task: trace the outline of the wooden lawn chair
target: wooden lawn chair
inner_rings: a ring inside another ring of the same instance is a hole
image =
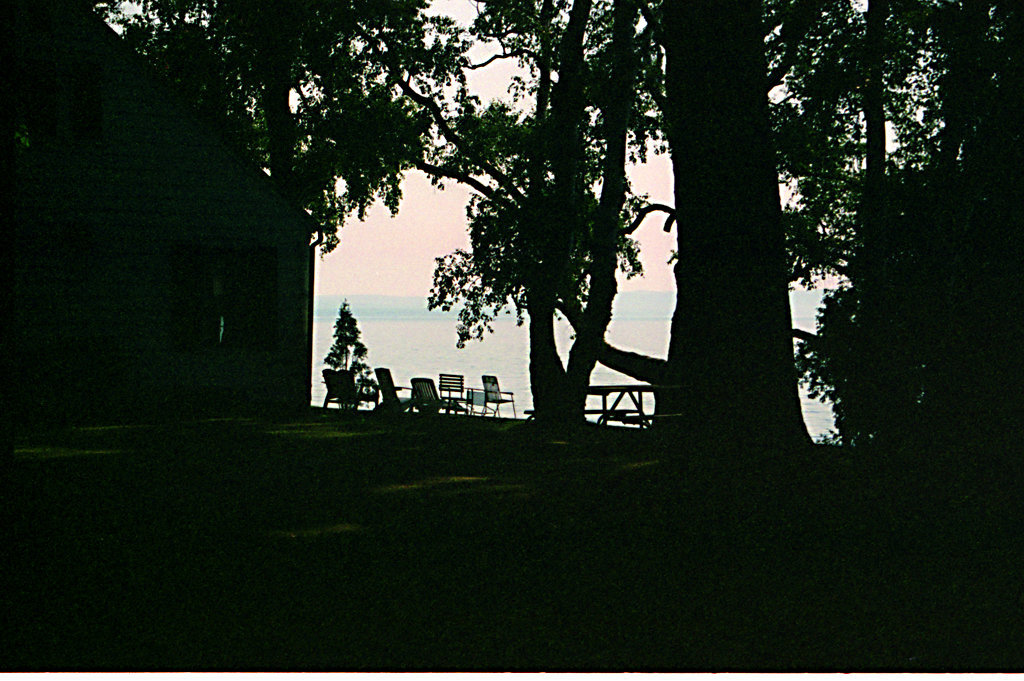
[[[411,378],[412,392],[412,401],[410,406],[410,410],[414,410],[422,414],[437,414],[441,409],[445,407],[445,403],[440,397],[433,379],[427,378]]]
[[[385,368],[376,368],[374,372],[377,379],[380,398],[380,402],[377,407],[378,410],[396,413],[404,412],[409,410],[412,404],[412,397],[401,397],[397,394],[399,390],[410,390],[410,388],[395,386],[389,369]]]
[[[329,402],[336,402],[342,410],[351,410],[357,407],[359,401],[353,374],[350,370],[341,370],[323,369],[322,374],[327,390],[327,394],[322,408],[327,409]]]
[[[437,387],[441,399],[445,404],[444,408],[446,413],[457,412],[465,413],[467,411],[464,382],[464,376],[460,375],[448,374],[440,373]]]

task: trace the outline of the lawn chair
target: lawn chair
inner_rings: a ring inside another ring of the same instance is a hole
[[[482,380],[484,386],[483,391],[483,401],[482,408],[485,415],[489,413],[493,416],[498,416],[501,404],[512,403],[514,418],[517,418],[514,402],[514,395],[510,392],[504,392],[500,390],[497,377],[493,376],[483,375]],[[479,400],[479,394],[475,394],[474,397]]]
[[[433,380],[429,378],[411,378],[412,392],[412,401],[410,406],[410,410],[414,410],[422,414],[436,414],[447,405],[441,398]]]
[[[412,403],[412,397],[401,397],[397,394],[399,390],[410,390],[410,388],[395,386],[389,369],[385,368],[377,368],[374,370],[378,384],[380,399],[377,409],[393,413],[401,413],[409,410]]]
[[[327,390],[327,394],[322,408],[327,409],[329,402],[336,402],[342,410],[351,410],[357,408],[359,401],[359,396],[356,389],[353,372],[347,370],[341,370],[323,369],[322,374]]]
[[[445,403],[444,409],[446,413],[457,412],[465,413],[467,410],[464,383],[464,377],[461,375],[445,374],[439,374],[438,389],[441,400]]]

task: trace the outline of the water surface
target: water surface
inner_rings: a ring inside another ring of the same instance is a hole
[[[482,374],[497,375],[502,390],[514,392],[516,413],[522,419],[524,410],[532,408],[528,371],[528,334],[526,326],[517,326],[513,317],[496,319],[493,332],[480,342],[469,342],[463,350],[456,348],[456,322],[454,315],[427,311],[425,301],[414,298],[392,298],[380,296],[353,296],[347,298],[358,322],[371,367],[389,367],[397,385],[408,385],[412,377],[429,377],[436,381],[439,372],[465,375],[467,387],[480,387]],[[609,341],[621,348],[663,357],[667,351],[673,293],[633,293],[619,295],[608,332]],[[314,333],[314,359],[313,404],[321,404],[325,394],[320,372],[324,367],[322,361],[332,342],[333,324],[342,298],[337,296],[318,297]],[[817,438],[833,428],[833,417],[830,406],[811,399],[801,389],[801,404],[805,421],[812,436]],[[820,291],[791,293],[794,326],[814,332],[814,314],[820,299]],[[599,365],[592,375],[592,383],[636,383],[634,379]],[[563,357],[571,341],[569,326],[560,324],[556,341]],[[512,417],[512,409],[503,405],[501,415]]]

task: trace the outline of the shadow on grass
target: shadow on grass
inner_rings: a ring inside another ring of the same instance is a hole
[[[802,452],[718,451],[662,442],[646,432],[585,429],[572,438],[554,437],[525,423],[453,417],[391,419],[316,411],[297,419],[250,418],[66,429],[22,436],[17,443],[10,499],[8,616],[1,653],[5,669],[984,669],[1021,667],[1022,601],[1016,468],[997,473],[951,456],[938,462],[919,453],[853,452],[819,446]]]

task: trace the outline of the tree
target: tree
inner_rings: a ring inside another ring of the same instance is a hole
[[[769,124],[764,43],[760,2],[726,3],[707,2],[665,3],[660,12],[648,11],[649,21],[656,26],[665,57],[663,112],[674,172],[676,205],[669,218],[676,221],[679,246],[675,266],[677,295],[668,358],[660,361],[604,345],[601,363],[639,379],[685,387],[659,395],[659,410],[676,414],[668,423],[688,436],[720,442],[759,440],[778,444],[801,444],[807,439],[800,411],[793,363],[787,289],[786,248]]]
[[[692,430],[705,430],[712,438],[762,438],[774,443],[793,443],[807,439],[799,406],[793,363],[785,245],[775,161],[772,148],[765,83],[767,73],[760,3],[751,0],[726,4],[711,2],[677,3],[665,5],[666,82],[668,105],[666,126],[673,160],[680,254],[676,264],[677,301],[668,358],[670,380],[688,385],[680,404]]]
[[[463,311],[464,330],[488,318],[485,308],[512,297],[530,312],[531,382],[539,413],[579,418],[595,356],[611,367],[648,381],[688,383],[686,393],[661,395],[660,403],[682,416],[674,422],[691,433],[701,429],[710,437],[736,437],[736,427],[780,443],[806,441],[796,390],[786,292],[785,247],[773,157],[769,146],[764,57],[759,6],[753,3],[725,10],[708,3],[666,8],[664,20],[647,8],[644,37],[659,29],[670,66],[665,80],[647,91],[656,100],[664,87],[665,128],[672,149],[684,234],[680,232],[677,303],[668,363],[607,348],[602,342],[615,292],[614,262],[638,220],[625,227],[620,200],[600,229],[587,230],[588,206],[615,206],[615,199],[590,199],[571,188],[582,179],[580,126],[585,88],[578,74],[586,61],[581,34],[587,26],[588,3],[572,3],[561,35],[556,86],[551,86],[550,66],[537,59],[536,103],[532,132],[521,136],[531,151],[507,157],[519,160],[530,191],[500,203],[481,201],[472,206],[474,249],[439,262],[433,304],[448,306],[453,292],[469,303]],[[621,105],[625,68],[639,75],[662,72],[658,52],[621,47],[626,39],[609,41],[608,53],[623,70],[615,73],[616,95],[594,110],[605,116]],[[614,187],[626,159],[613,137],[590,134],[604,155],[602,192]],[[564,371],[554,349],[552,311],[563,312],[578,334]],[[528,43],[503,46],[505,54],[546,54]],[[503,25],[490,36],[535,35]],[[629,17],[626,3],[615,3],[614,9]],[[557,152],[543,156],[546,145],[557,144]],[[449,167],[448,176],[460,179],[460,173]],[[501,187],[503,177],[490,173]],[[638,217],[656,208],[648,205]]]
[[[1021,254],[1019,205],[1020,189],[1020,104],[1021,12],[1013,3],[941,3],[925,0],[882,3],[875,1],[845,41],[855,46],[862,88],[851,82],[845,94],[864,112],[863,150],[851,146],[856,190],[838,202],[854,219],[847,267],[848,285],[827,297],[817,336],[802,344],[800,362],[813,391],[834,401],[839,435],[845,443],[978,442],[1006,432],[1023,411],[1019,399],[990,401],[991,394],[1016,395],[1021,359],[1006,350],[1022,341],[1019,278],[1010,274]],[[885,150],[882,134],[896,141]]]
[[[346,299],[340,306],[333,333],[334,341],[323,361],[326,365],[335,370],[347,370],[353,373],[357,387],[362,392],[371,392],[377,386],[369,366],[366,362],[367,349],[361,340],[361,334],[356,320]]]
[[[490,321],[508,304],[530,316],[530,371],[536,419],[541,422],[582,422],[586,390],[609,319],[616,286],[615,271],[624,252],[628,269],[635,264],[624,227],[628,187],[624,175],[628,148],[643,155],[651,124],[637,114],[638,104],[630,84],[638,79],[643,51],[639,48],[650,36],[639,28],[638,6],[632,1],[557,3],[547,0],[539,3],[479,2],[480,12],[471,31],[476,39],[496,42],[501,51],[496,58],[517,58],[532,77],[519,81],[521,110],[504,102],[481,107],[464,90],[447,99],[439,83],[392,62],[392,74],[404,92],[430,119],[440,143],[417,165],[438,179],[457,179],[478,192],[469,207],[472,248],[439,261],[430,305],[448,310],[462,302],[460,340],[482,336]],[[557,309],[578,319],[576,338],[564,367],[554,343],[554,316]]]

